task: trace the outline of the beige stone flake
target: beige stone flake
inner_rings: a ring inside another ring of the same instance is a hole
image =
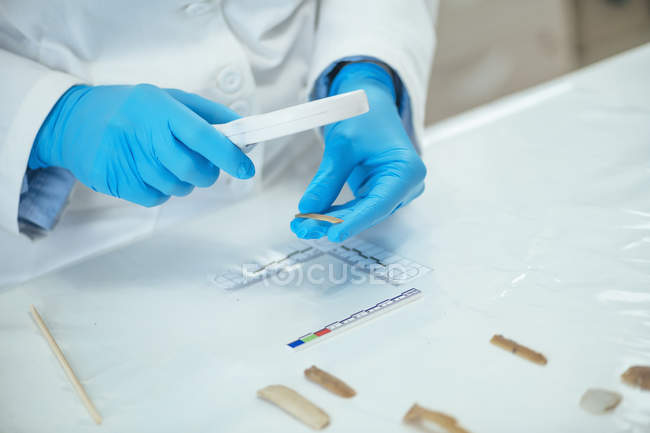
[[[257,396],[274,404],[304,423],[309,426],[315,429],[322,429],[329,425],[330,419],[327,413],[295,391],[283,385],[270,385],[257,391]]]
[[[345,398],[350,398],[356,395],[355,390],[338,378],[322,370],[315,366],[312,366],[304,372],[307,379],[325,388],[335,394]]]
[[[587,411],[596,414],[602,414],[610,411],[616,408],[622,399],[621,395],[615,392],[603,389],[592,388],[587,390],[583,395],[580,401],[580,406]]]
[[[623,373],[621,377],[624,382],[632,386],[639,387],[644,390],[650,390],[650,366],[632,366]]]

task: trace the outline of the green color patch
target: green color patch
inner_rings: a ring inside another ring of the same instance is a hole
[[[300,339],[305,343],[310,341],[318,337],[318,336],[312,333],[312,334],[302,338]]]

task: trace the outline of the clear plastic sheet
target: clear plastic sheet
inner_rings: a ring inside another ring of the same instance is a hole
[[[363,235],[363,239],[434,270],[411,283],[424,294],[418,301],[300,352],[286,349],[287,340],[333,318],[344,317],[371,298],[385,299],[397,289],[392,285],[363,286],[309,285],[277,287],[252,286],[231,292],[215,287],[213,276],[259,252],[291,240],[288,225],[309,175],[297,167],[288,179],[258,197],[120,249],[0,292],[0,430],[4,432],[98,432],[27,313],[30,304],[36,304],[104,418],[102,432],[249,431],[311,431],[278,409],[255,397],[256,390],[277,382],[292,387],[328,412],[333,422],[327,431],[418,431],[400,420],[414,402],[453,415],[471,432],[650,432],[650,392],[624,385],[619,377],[630,365],[650,364],[650,45],[562,79],[445,122],[430,130],[424,156],[429,172],[426,192],[418,200]],[[354,386],[358,396],[348,400],[329,394],[304,379],[302,371],[314,363]],[[620,393],[624,399],[611,414],[596,416],[579,408],[580,397],[589,388],[604,388]],[[503,334],[546,355],[548,365],[535,365],[489,344],[492,334]]]

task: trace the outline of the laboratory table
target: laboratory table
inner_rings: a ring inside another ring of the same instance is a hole
[[[215,278],[230,266],[244,263],[279,244],[296,241],[288,227],[310,173],[298,170],[254,197],[21,284],[0,288],[0,432],[299,432],[311,430],[255,395],[257,390],[269,384],[287,384],[323,408],[332,418],[327,431],[416,432],[401,420],[413,402],[452,415],[470,432],[650,432],[650,393],[622,383],[620,376],[630,365],[650,365],[650,46],[644,46],[561,78],[434,125],[426,131],[423,154],[428,170],[425,194],[360,237],[432,270],[404,287],[389,287],[396,292],[413,286],[423,293],[421,299],[303,350],[291,350],[286,343],[318,325],[373,298],[370,287],[266,287],[262,284],[227,291],[215,284]],[[94,425],[28,313],[31,303],[37,306],[104,419],[102,426]],[[339,376],[358,391],[353,399],[342,399],[305,380],[303,370],[314,364]],[[578,405],[583,392],[592,387],[614,390],[624,398],[611,414],[593,416]],[[541,367],[489,344],[493,334],[502,334],[545,354],[549,363]]]

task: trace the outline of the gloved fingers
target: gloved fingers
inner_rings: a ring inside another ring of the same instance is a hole
[[[323,237],[327,232],[328,228],[327,226],[332,224],[322,221],[308,220],[302,221],[299,219],[294,219],[290,225],[291,230],[295,233],[298,238],[305,239],[317,239]]]
[[[170,135],[168,140],[157,141],[154,145],[156,148],[156,156],[161,163],[179,179],[188,183],[201,187],[207,187],[212,185],[218,179],[219,173],[219,169],[206,159],[197,153],[182,144],[174,137]]]
[[[188,194],[193,190],[194,186],[186,182],[182,181],[160,164],[146,163],[137,168],[144,182],[149,186],[168,196],[184,196]]]
[[[362,189],[366,191],[362,198],[355,199],[341,205],[332,206],[321,213],[343,219],[344,223],[334,224],[318,220],[297,218],[291,222],[290,227],[297,237],[304,239],[318,239],[327,235],[331,241],[342,241],[376,224],[413,200],[424,192],[424,182],[420,182],[416,187],[412,188],[399,200],[400,193],[396,194],[397,205],[390,209],[389,199],[385,200],[385,211],[379,211],[380,217],[375,221],[365,219],[370,217],[359,213],[361,209],[371,205],[368,196],[372,201],[380,199],[372,198],[372,194],[376,194],[383,189],[387,189],[386,179],[377,175],[363,185]],[[343,238],[339,239],[339,235],[336,234],[337,226],[352,222],[359,219],[362,227],[343,234]],[[404,188],[396,186],[396,190],[404,192]]]
[[[346,209],[345,216],[341,217],[345,222],[331,226],[327,233],[329,240],[335,242],[340,242],[359,233],[364,230],[373,226],[394,212],[401,204],[404,197],[408,197],[412,193],[412,189],[416,188],[420,185],[413,185],[404,181],[404,179],[390,175],[383,175],[374,183],[374,187],[366,195],[362,197],[352,206]]]
[[[425,189],[425,185],[424,182],[421,182],[418,187],[414,188],[410,194],[405,197],[402,201],[393,211],[393,213],[398,210],[398,209],[407,205],[412,201],[421,195],[422,195]]]
[[[336,199],[353,169],[353,163],[341,155],[341,147],[346,143],[327,145],[324,152],[322,161],[317,172],[308,186],[299,203],[298,207],[301,213],[319,213],[329,208]]]
[[[328,230],[333,226],[331,223],[323,221],[312,219],[295,218],[290,225],[291,230],[295,233],[297,237],[304,239],[317,239],[327,235]],[[323,213],[327,215],[337,217],[343,219],[348,211],[346,210],[352,206],[359,200],[355,199],[341,205],[332,206]]]
[[[242,179],[247,179],[253,176],[255,172],[255,168],[251,160],[236,146],[207,122],[185,106],[180,105],[181,110],[176,110],[169,120],[169,126],[174,136],[185,146],[203,156],[217,167],[224,170],[233,176]]]
[[[296,218],[290,223],[291,230],[295,233],[297,237],[304,239],[318,239],[327,236],[334,242],[340,236],[335,233],[336,227],[340,224],[335,225],[324,221],[309,219]],[[363,218],[363,214],[359,214],[359,206],[365,206],[369,205],[366,198],[362,198],[352,200],[344,204],[330,207],[323,214],[340,218],[344,220],[343,225],[347,221]],[[391,211],[380,217],[377,221],[370,223],[365,227],[346,234],[338,241],[342,241],[375,224],[404,206],[423,193],[424,189],[424,182],[420,182],[418,186],[412,189]]]
[[[150,186],[145,183],[140,179],[129,178],[125,177],[120,177],[116,179],[117,183],[117,187],[109,191],[109,194],[146,207],[153,207],[161,204],[168,200],[170,196],[163,193],[157,189]]]
[[[226,123],[241,117],[236,112],[225,106],[195,94],[186,92],[178,89],[164,89],[168,94],[197,114],[210,124],[217,124]]]
[[[130,152],[138,174],[133,176],[140,179],[147,185],[155,189],[168,196],[174,195],[179,196],[183,196],[189,194],[194,186],[181,180],[168,170],[159,159],[156,148],[151,156],[151,150],[146,150],[141,146],[131,146]],[[170,137],[160,137],[160,134],[152,134],[151,139],[153,147],[157,145],[156,143],[167,141],[168,143]]]

